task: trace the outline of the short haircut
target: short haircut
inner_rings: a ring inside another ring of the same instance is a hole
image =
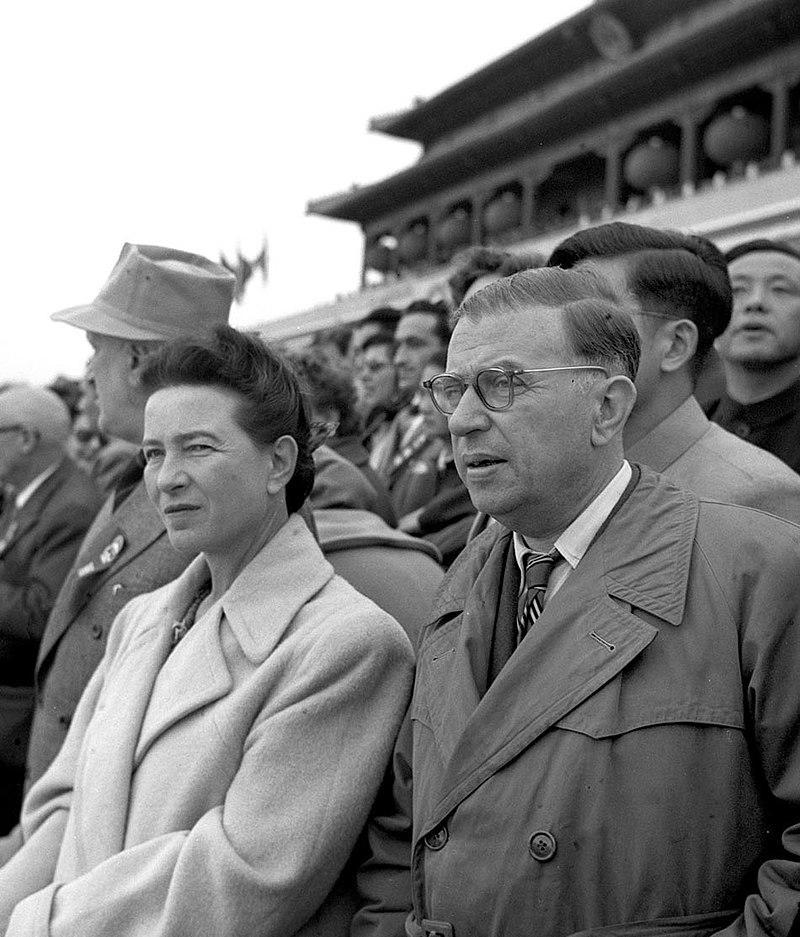
[[[318,332],[313,335],[311,343],[311,347],[322,347],[329,346],[335,348],[338,354],[343,358],[347,355],[351,341],[352,335],[352,330],[350,326],[344,325],[336,325]]]
[[[627,286],[643,309],[671,319],[684,318],[693,322],[699,331],[694,366],[696,372],[711,349],[714,341],[727,328],[732,312],[732,294],[725,258],[719,249],[707,239],[694,235],[619,222],[615,222],[579,231],[559,244],[548,259],[548,266],[569,269],[582,261],[624,258]]]
[[[254,335],[246,334],[222,324],[208,338],[179,340],[167,344],[145,364],[141,377],[142,388],[151,393],[164,388],[181,385],[213,387],[232,392],[241,399],[235,413],[235,422],[257,446],[265,446],[284,435],[292,436],[297,443],[298,453],[295,471],[284,491],[288,513],[296,512],[308,497],[314,482],[314,465],[310,441],[310,420],[298,378],[285,360]]]
[[[603,366],[612,374],[622,374],[635,380],[640,355],[640,338],[625,300],[618,295],[609,281],[594,270],[564,270],[556,268],[541,268],[521,272],[492,283],[465,301],[456,313],[456,318],[479,318],[484,315],[502,315],[509,312],[529,312],[536,308],[559,309],[570,350],[584,362]]]
[[[727,251],[724,256],[727,263],[729,264],[740,257],[750,253],[759,252],[775,252],[785,254],[800,262],[800,252],[790,244],[786,242],[768,239],[763,238],[747,241],[735,246]]]
[[[411,314],[426,314],[434,317],[435,321],[434,331],[441,344],[446,347],[449,341],[451,332],[450,323],[450,309],[444,301],[431,301],[422,299],[412,301],[403,311],[402,317]]]
[[[466,294],[472,285],[483,276],[494,275],[499,278],[509,276],[526,269],[538,268],[544,265],[545,259],[542,254],[518,254],[492,247],[473,247],[463,254],[460,264],[448,280],[448,285],[456,307],[462,303]]]
[[[289,355],[289,360],[292,365],[313,405],[320,409],[334,409],[339,412],[339,431],[341,435],[348,436],[358,434],[362,431],[360,419],[356,407],[356,393],[350,373],[324,353],[322,349],[312,347]]]
[[[389,358],[392,359],[394,348],[394,337],[392,333],[384,331],[380,331],[367,339],[361,347],[362,353],[371,348],[376,347],[389,347]]]
[[[365,316],[356,323],[357,327],[369,324],[377,324],[387,331],[393,333],[402,314],[400,310],[393,307],[379,307],[372,310]]]

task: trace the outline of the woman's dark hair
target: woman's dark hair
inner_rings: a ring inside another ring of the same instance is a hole
[[[339,415],[338,435],[343,436],[361,435],[363,429],[356,405],[356,392],[351,375],[347,370],[342,369],[341,362],[334,362],[321,348],[313,347],[290,354],[289,360],[315,407],[319,410],[335,410]]]
[[[287,510],[290,514],[297,511],[309,495],[314,482],[314,466],[310,441],[310,421],[298,379],[287,362],[255,335],[240,332],[225,324],[217,327],[208,339],[183,339],[169,343],[147,361],[141,376],[142,388],[151,392],[178,385],[210,386],[235,392],[242,399],[235,412],[236,423],[256,445],[265,446],[285,434],[296,440],[298,450],[295,471],[285,490]]]

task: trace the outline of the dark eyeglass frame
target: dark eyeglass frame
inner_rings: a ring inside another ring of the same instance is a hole
[[[577,365],[546,368],[515,369],[491,368],[485,368],[477,371],[472,381],[465,381],[457,375],[445,372],[422,382],[422,386],[426,388],[433,403],[437,410],[446,416],[452,415],[460,402],[469,386],[473,387],[480,401],[486,409],[495,412],[501,412],[512,407],[514,400],[514,378],[521,375],[581,370],[593,370],[600,371],[608,378],[611,373],[604,367],[596,365]],[[479,385],[481,375],[486,373],[503,374],[508,378],[508,403],[501,406],[492,405],[486,399]],[[448,410],[444,409],[436,400],[433,385],[439,379],[446,377],[461,384],[461,394],[455,408]]]

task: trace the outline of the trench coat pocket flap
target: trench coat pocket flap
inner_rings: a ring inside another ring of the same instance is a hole
[[[706,937],[726,927],[741,913],[738,908],[721,911],[694,915],[665,918],[618,924],[586,929],[569,935],[569,937]]]

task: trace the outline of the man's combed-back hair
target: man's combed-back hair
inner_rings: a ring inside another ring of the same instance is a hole
[[[688,319],[697,326],[698,342],[695,358],[695,371],[701,366],[714,341],[727,328],[732,310],[732,293],[724,255],[712,242],[700,236],[618,222],[580,230],[557,246],[548,260],[548,266],[569,269],[584,261],[620,258],[624,263],[627,286],[644,312],[675,319]]]
[[[544,265],[545,258],[539,254],[519,254],[491,247],[471,247],[460,258],[461,262],[447,282],[456,307],[462,303],[467,292],[474,283],[483,276],[492,275],[500,278],[509,276],[526,269],[538,268]]]
[[[402,317],[415,313],[429,315],[435,318],[434,332],[443,346],[447,346],[451,334],[450,321],[450,310],[446,303],[441,300],[433,301],[421,299],[412,301],[403,311]]]
[[[640,352],[640,339],[630,313],[630,306],[607,279],[594,270],[564,270],[556,268],[542,268],[523,271],[490,284],[465,301],[456,313],[456,319],[529,312],[535,309],[551,309],[560,311],[569,348],[583,363],[600,365],[613,374],[622,374],[634,380],[638,367]],[[536,329],[536,318],[531,318],[531,328]]]
[[[213,387],[232,392],[241,399],[235,413],[236,423],[257,446],[266,446],[285,434],[293,437],[297,443],[298,453],[295,471],[285,490],[288,513],[297,512],[310,493],[314,479],[314,466],[310,442],[310,422],[303,394],[297,377],[287,362],[255,335],[240,332],[227,325],[220,325],[209,338],[180,340],[167,344],[147,362],[141,376],[142,387],[150,392],[181,385]]]
[[[348,436],[360,434],[362,430],[361,420],[356,408],[356,392],[350,372],[341,367],[341,362],[335,363],[322,349],[313,347],[289,354],[289,360],[313,406],[321,410],[333,409],[339,412],[338,436]]]

